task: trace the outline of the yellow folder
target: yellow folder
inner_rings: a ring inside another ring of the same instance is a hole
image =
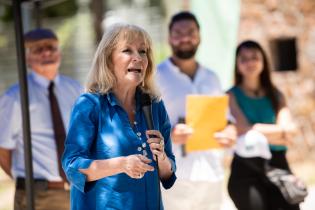
[[[187,152],[207,150],[213,148],[221,148],[217,141],[213,136],[215,132],[220,131],[224,129],[227,123],[228,101],[228,95],[217,96],[195,95],[188,95],[186,98],[186,123],[194,129],[194,132],[188,140],[185,147]]]

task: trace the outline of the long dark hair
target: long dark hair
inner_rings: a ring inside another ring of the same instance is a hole
[[[257,42],[251,40],[247,40],[239,44],[236,51],[236,60],[239,55],[241,50],[244,49],[250,49],[257,50],[262,53],[263,61],[263,69],[260,75],[260,82],[261,86],[265,92],[267,98],[271,99],[272,106],[275,112],[277,113],[280,109],[280,92],[273,84],[271,78],[270,68],[265,51],[263,49]],[[237,67],[237,62],[235,62],[235,72],[234,70],[235,84],[233,85],[237,86],[241,85],[243,81],[243,77],[241,73],[239,71]]]

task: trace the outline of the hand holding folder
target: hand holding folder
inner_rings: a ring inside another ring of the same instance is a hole
[[[223,129],[224,129],[227,124],[228,100],[228,95],[217,96],[197,95],[189,95],[186,99],[186,123],[193,128],[194,132],[188,140],[186,144],[186,152],[207,150],[213,148],[220,148],[220,145],[214,137],[214,133]]]

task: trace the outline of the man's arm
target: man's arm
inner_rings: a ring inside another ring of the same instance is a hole
[[[0,165],[1,167],[8,176],[12,177],[11,170],[11,154],[12,154],[11,150],[6,149],[2,148],[0,148]]]
[[[21,116],[22,116],[21,112],[21,108],[19,98],[19,90],[18,86],[13,86],[7,90],[0,98],[0,120],[1,118],[0,125],[0,166],[8,176],[12,177],[11,168],[12,170],[12,154],[17,144],[16,142],[18,138],[17,137],[21,136],[22,127]]]

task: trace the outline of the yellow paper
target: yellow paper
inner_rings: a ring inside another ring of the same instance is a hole
[[[219,148],[220,146],[217,140],[213,136],[215,132],[219,131],[224,129],[227,123],[226,116],[227,118],[228,102],[228,95],[216,96],[194,95],[189,95],[186,99],[186,123],[194,129],[192,136],[188,140],[186,146],[186,152],[207,150],[213,148]]]

